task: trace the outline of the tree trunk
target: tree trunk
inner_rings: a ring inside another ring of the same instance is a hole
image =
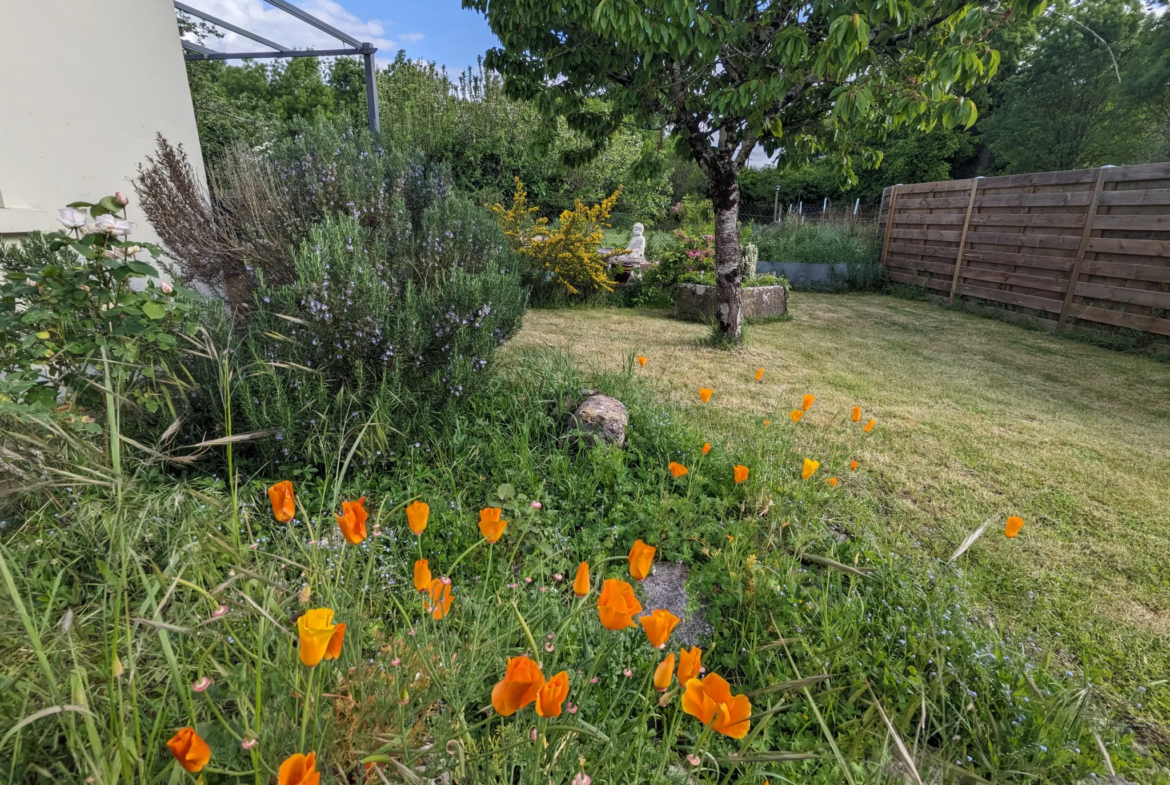
[[[741,254],[738,231],[739,199],[738,177],[734,167],[729,165],[727,174],[712,179],[712,201],[715,218],[714,241],[715,245],[716,289],[719,304],[716,309],[716,318],[720,334],[723,340],[730,343],[739,343],[742,339],[743,305],[741,281]]]

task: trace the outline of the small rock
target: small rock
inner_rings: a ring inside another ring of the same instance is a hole
[[[593,394],[580,403],[574,411],[573,416],[576,428],[582,432],[593,435],[606,442],[620,446],[624,446],[628,421],[628,413],[624,403],[614,398],[601,394]]]
[[[699,645],[713,634],[713,626],[705,620],[705,607],[701,605],[694,614],[688,615],[689,596],[686,590],[686,583],[689,572],[687,566],[672,562],[659,562],[654,565],[652,573],[642,582],[641,587],[645,600],[643,606],[646,611],[657,609],[666,609],[682,620],[672,635],[672,644],[676,642],[688,646]]]

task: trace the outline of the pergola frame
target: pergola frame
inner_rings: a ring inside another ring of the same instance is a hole
[[[375,75],[374,55],[378,50],[369,42],[362,42],[284,0],[264,0],[269,4],[338,39],[353,48],[325,50],[295,50],[284,46],[181,2],[174,0],[175,9],[247,38],[276,51],[268,51],[241,53],[225,53],[185,40],[181,41],[183,48],[191,52],[183,57],[188,61],[253,59],[308,57],[360,56],[364,63],[369,127],[372,133],[379,134],[380,120]]]

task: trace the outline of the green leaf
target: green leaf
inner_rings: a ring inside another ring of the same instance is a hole
[[[149,319],[158,320],[164,318],[166,314],[165,309],[159,304],[155,302],[148,302],[142,306],[142,311]]]

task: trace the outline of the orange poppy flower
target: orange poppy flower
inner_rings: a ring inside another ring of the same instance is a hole
[[[688,473],[688,468],[679,463],[673,461],[669,463],[668,468],[671,473],[676,479],[685,475]]]
[[[481,509],[480,514],[479,529],[489,544],[493,544],[497,542],[503,534],[507,524],[507,520],[501,520],[501,515],[502,509],[495,507],[488,507]]]
[[[876,419],[870,419],[863,427],[864,432],[868,433],[872,431],[873,428],[876,423]]]
[[[408,526],[414,535],[421,535],[428,524],[430,506],[420,500],[416,500],[406,507],[405,510]]]
[[[766,430],[770,424],[770,420],[768,419],[764,419],[763,422],[763,426]]]
[[[835,488],[838,484],[838,479],[835,477],[831,477],[827,479],[827,483]]]
[[[661,692],[665,692],[669,687],[672,679],[675,663],[675,656],[672,651],[655,669],[653,679],[653,684],[656,689]]]
[[[811,407],[815,400],[815,396],[810,394],[805,394],[802,398],[802,409],[807,412]]]
[[[496,684],[492,691],[492,705],[498,714],[506,718],[536,700],[538,693],[545,683],[545,679],[538,665],[527,656],[509,657],[504,678]]]
[[[428,590],[428,601],[426,609],[436,620],[442,619],[448,612],[453,601],[451,584],[442,580],[433,579]]]
[[[805,457],[803,464],[802,471],[802,479],[809,479],[818,469],[820,465],[819,461],[816,461]]]
[[[295,499],[292,481],[285,480],[277,483],[270,487],[268,491],[274,516],[278,522],[287,523],[295,517]]]
[[[739,484],[747,480],[749,475],[749,471],[748,467],[741,465],[736,465],[734,468],[734,479],[736,484]]]
[[[631,548],[628,557],[630,574],[636,580],[643,581],[649,574],[652,566],[656,548],[646,545],[642,540],[638,539]]]
[[[699,388],[699,394],[700,398],[703,403],[707,403],[710,399],[714,391],[713,388]]]
[[[428,591],[432,580],[432,575],[429,569],[428,559],[419,559],[414,563],[413,584],[417,591]]]
[[[700,648],[692,646],[690,650],[680,649],[678,672],[677,674],[680,685],[684,685],[691,679],[698,677],[701,669],[701,662],[702,652]]]
[[[637,361],[640,367],[644,367],[649,359],[645,356],[640,356],[642,355],[636,357],[636,361]]]
[[[1005,536],[1008,538],[1015,538],[1018,534],[1024,524],[1024,520],[1018,516],[1010,516],[1007,520],[1005,531]]]
[[[795,423],[799,422],[804,415],[804,411],[800,409],[795,409],[791,411],[789,416],[792,422]]]
[[[346,623],[338,623],[336,628],[327,645],[324,657],[325,661],[337,659],[340,655],[346,629]]]
[[[320,773],[316,771],[315,762],[315,752],[311,752],[306,755],[298,753],[292,755],[283,762],[279,768],[277,785],[318,785],[320,778]]]
[[[367,536],[366,522],[368,515],[364,507],[364,496],[355,502],[347,501],[342,503],[342,514],[336,516],[339,526],[347,542],[354,545],[359,544],[365,540]]]
[[[751,703],[746,695],[732,695],[729,684],[717,674],[711,673],[702,680],[692,679],[687,682],[682,701],[683,710],[720,734],[738,739],[743,738],[750,729]]]
[[[627,582],[616,579],[605,579],[598,601],[599,620],[606,629],[613,631],[621,630],[632,625],[634,616],[642,612],[642,606],[635,597],[632,586]]]
[[[569,683],[567,671],[561,671],[548,680],[538,691],[535,708],[538,716],[545,718],[561,716],[562,711],[562,705],[566,698],[569,690]]]
[[[764,373],[764,368],[759,368],[755,375],[755,381],[761,381],[763,377]]]
[[[590,591],[590,573],[588,561],[583,561],[578,566],[572,588],[574,593],[577,597],[582,598],[588,595]]]
[[[180,766],[186,771],[192,773],[198,773],[210,762],[210,749],[206,742],[200,737],[192,727],[187,727],[178,731],[166,744],[171,753]]]
[[[855,423],[860,421],[861,414],[862,412],[861,407],[854,407],[852,410],[851,420]]]
[[[643,627],[650,644],[656,648],[663,648],[673,630],[681,620],[669,611],[662,609],[655,609],[649,614],[642,616],[638,620]]]
[[[705,442],[702,448],[702,454],[705,455],[709,453],[712,448],[710,442]]]
[[[851,471],[856,471],[858,467],[858,461],[854,460],[852,460],[850,464],[850,467]]]
[[[332,622],[334,611],[326,608],[308,610],[297,619],[297,623],[299,638],[299,655],[303,664],[309,667],[316,667],[322,660],[337,628]]]

